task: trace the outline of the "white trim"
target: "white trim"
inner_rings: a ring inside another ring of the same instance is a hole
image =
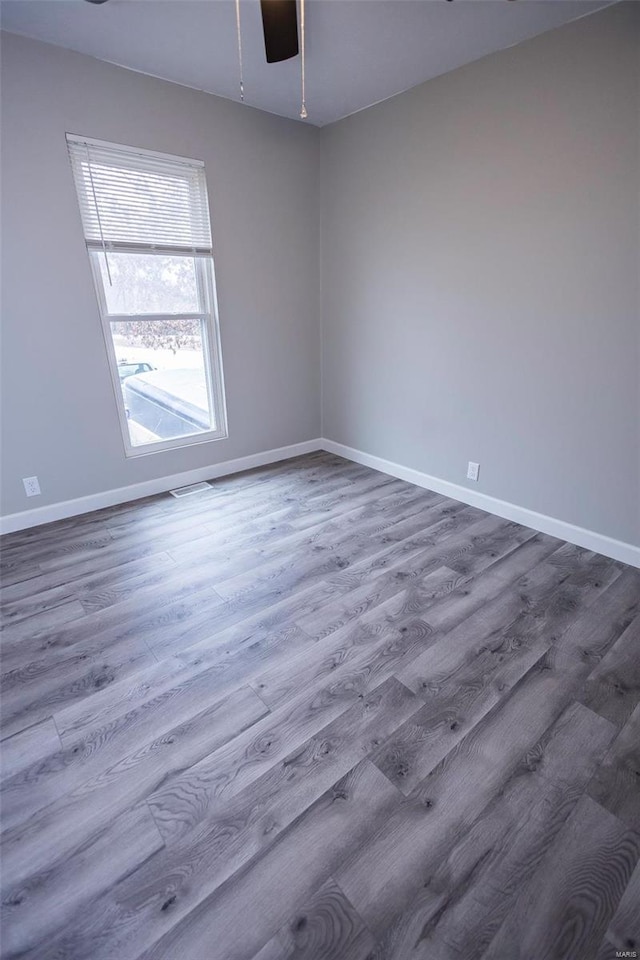
[[[190,246],[175,246],[168,244],[159,244],[137,243],[125,241],[113,241],[87,240],[86,244],[89,251],[104,253],[105,248],[109,253],[142,253],[150,256],[154,255],[163,256],[180,257],[184,256],[193,258],[200,257],[212,257],[212,246],[204,247]]]
[[[323,449],[321,440],[316,439],[286,446],[184,472],[94,494],[0,517],[0,534],[6,534],[90,512],[107,507],[166,492],[173,488],[232,474],[299,456]]]
[[[610,537],[564,521],[467,488],[339,443],[323,438],[321,444],[324,450],[390,475],[471,505],[503,518],[510,520],[633,566],[640,568],[640,547]]]
[[[0,534],[10,533],[168,491],[172,488],[224,476],[322,450],[329,452],[479,508],[493,514],[567,541],[636,567],[640,568],[640,547],[607,536],[464,487],[325,438],[307,441],[140,483],[0,517]]]

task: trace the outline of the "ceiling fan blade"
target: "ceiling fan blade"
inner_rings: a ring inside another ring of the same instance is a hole
[[[267,62],[272,63],[287,60],[297,55],[299,51],[298,45],[297,8],[296,0],[260,0]]]

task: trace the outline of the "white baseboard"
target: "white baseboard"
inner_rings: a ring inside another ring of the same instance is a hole
[[[299,456],[322,449],[322,441],[315,439],[283,447],[168,476],[94,494],[0,517],[0,534],[10,533],[153,495],[193,483],[228,475]]]
[[[370,454],[322,437],[169,476],[147,481],[9,515],[0,518],[0,533],[5,534],[165,492],[171,489],[193,483],[236,473],[320,450],[324,450],[414,484],[434,491],[501,517],[508,519],[636,567],[640,568],[640,547],[595,532],[482,493]]]
[[[595,532],[482,493],[476,492],[459,485],[398,464],[324,438],[319,442],[324,450],[414,484],[463,502],[496,515],[631,565],[640,568],[640,547]]]

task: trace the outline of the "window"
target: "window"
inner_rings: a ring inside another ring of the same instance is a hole
[[[211,231],[204,166],[199,162],[67,135],[68,146],[99,306],[126,452],[133,455],[227,436],[221,356],[215,294]]]

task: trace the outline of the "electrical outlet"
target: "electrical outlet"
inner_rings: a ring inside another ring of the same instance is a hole
[[[474,481],[477,481],[479,476],[479,470],[480,466],[479,463],[468,461],[467,479]]]
[[[37,476],[32,477],[23,478],[23,483],[26,495],[29,497],[37,496],[41,494],[41,490]]]

